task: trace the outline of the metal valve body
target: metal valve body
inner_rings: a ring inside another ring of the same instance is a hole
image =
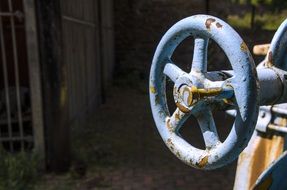
[[[237,158],[240,153],[244,150],[243,155],[239,159],[238,170],[234,189],[249,189],[254,186],[259,188],[263,185],[272,189],[278,189],[278,187],[287,187],[287,183],[281,183],[277,180],[273,182],[270,177],[282,178],[283,174],[287,174],[278,165],[286,166],[287,153],[283,154],[270,168],[259,177],[257,182],[253,181],[258,177],[256,172],[266,170],[266,165],[260,166],[260,162],[254,163],[256,156],[253,151],[261,149],[254,144],[263,141],[260,133],[268,135],[270,131],[282,134],[287,134],[287,71],[287,58],[286,54],[287,46],[287,20],[280,26],[271,43],[255,47],[254,52],[260,54],[267,54],[265,60],[256,68],[252,57],[247,46],[236,32],[225,22],[215,17],[207,15],[197,15],[181,20],[169,29],[161,40],[156,50],[153,60],[150,75],[150,99],[153,116],[160,135],[167,146],[180,160],[193,167],[200,169],[214,169],[225,165]],[[194,49],[190,72],[184,72],[170,59],[176,47],[188,36],[194,37]],[[219,45],[226,55],[233,69],[207,72],[207,54],[209,38],[213,40]],[[199,149],[186,142],[178,132],[180,128],[191,114],[196,118],[200,127],[205,144],[205,149]],[[223,110],[235,117],[235,121],[227,138],[222,143],[219,139],[212,112],[215,108]],[[165,92],[165,80],[167,76],[174,83],[173,96],[177,108],[171,115],[167,104]],[[251,137],[251,144],[245,149]],[[253,173],[246,171],[251,171],[250,167],[255,169]],[[267,158],[268,163],[274,160]],[[285,124],[281,125],[283,120]]]

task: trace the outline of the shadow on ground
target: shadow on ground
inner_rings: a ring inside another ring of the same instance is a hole
[[[214,171],[202,171],[191,168],[185,165],[169,152],[160,137],[154,124],[150,108],[148,95],[147,91],[148,87],[144,82],[129,87],[122,81],[109,89],[106,101],[95,114],[91,116],[87,126],[83,126],[79,125],[74,127],[72,133],[73,161],[71,171],[67,174],[61,176],[57,176],[50,174],[45,176],[43,182],[39,187],[45,189],[154,189],[232,189],[234,181],[236,163]],[[221,114],[216,117],[216,122],[222,124],[218,128],[219,133],[228,133],[229,128],[230,119]],[[191,140],[191,142],[198,142],[199,147],[202,140],[200,135],[198,126],[184,126],[191,129],[182,132],[188,134],[196,133]]]

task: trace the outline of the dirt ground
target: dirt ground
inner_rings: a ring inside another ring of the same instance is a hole
[[[90,117],[88,126],[84,126],[80,125],[73,127],[72,134],[73,161],[71,170],[68,174],[62,175],[57,175],[49,174],[44,177],[38,189],[75,189],[79,190],[98,189],[140,189],[164,189],[168,190],[179,189],[232,189],[234,181],[236,161],[226,167],[211,171],[203,171],[195,169],[185,165],[172,154],[164,144],[155,126],[151,113],[148,94],[148,86],[145,80],[140,80],[138,84],[131,84],[124,80],[119,79],[108,91],[106,101],[95,114]],[[182,135],[188,138],[189,142],[201,148],[202,144],[202,139],[199,128],[193,120],[186,123],[193,126],[183,126]],[[230,119],[222,114],[217,114],[214,119],[218,125],[218,131],[222,138],[228,134]]]

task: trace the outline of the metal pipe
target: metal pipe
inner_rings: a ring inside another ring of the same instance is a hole
[[[17,17],[18,19],[22,19],[23,17],[23,13],[20,11],[11,12],[13,11],[9,12],[0,12],[0,16],[5,17]]]
[[[23,124],[21,107],[20,88],[19,75],[19,71],[18,64],[19,66],[18,60],[18,56],[16,39],[15,26],[15,22],[14,17],[10,17],[10,22],[12,35],[13,53],[14,64],[15,74],[15,82],[16,90],[17,106],[17,110],[18,120],[20,135],[21,139],[23,136]],[[9,0],[9,11],[11,12],[13,11],[12,2],[13,1]],[[21,149],[25,148],[24,147],[24,143],[25,142],[21,141]]]
[[[7,117],[8,131],[8,135],[10,139],[12,137],[12,133],[11,116],[10,102],[9,91],[9,83],[7,66],[7,62],[5,46],[4,37],[3,26],[2,17],[0,17],[0,34],[1,48],[3,68],[4,87],[5,95],[6,107]],[[13,150],[13,145],[11,141],[9,143],[9,147],[12,152]],[[1,3],[0,5],[0,11],[1,9]]]
[[[258,77],[259,81],[260,89],[260,105],[272,105],[276,103],[281,97],[283,93],[283,84],[280,77],[279,77],[277,72],[270,68],[262,68],[257,70]]]
[[[280,103],[279,105],[275,105],[271,108],[272,112],[276,112],[275,113],[287,116],[287,110],[278,106],[282,105]]]
[[[33,136],[27,136],[22,138],[20,137],[2,137],[0,138],[0,142],[4,142],[17,141],[24,141],[33,142]]]
[[[0,16],[6,17],[7,15],[7,17],[12,16],[14,16],[16,14],[12,12],[2,12],[1,11]]]
[[[278,132],[285,133],[287,133],[287,129],[286,126],[281,126],[273,124],[269,124],[268,127],[268,129],[274,130]]]
[[[15,22],[14,17],[10,17],[10,21],[12,37],[13,51],[14,68],[15,76],[16,97],[17,99],[17,107],[18,123],[19,127],[20,137],[23,138],[23,127],[22,114],[21,105],[20,90],[19,71],[18,65],[19,66],[18,60],[18,56],[16,39],[15,26]],[[12,1],[10,0],[8,1],[9,5],[9,11],[12,12],[13,10]],[[21,148],[23,151],[24,147],[24,143],[25,142],[21,141]]]
[[[263,68],[257,68],[257,72],[259,81],[260,91],[260,105],[268,105],[278,103],[282,100],[281,99],[285,92],[283,91],[284,87],[284,84],[282,80],[283,76],[282,72],[278,71],[273,68],[261,67]],[[207,74],[207,78],[209,78],[212,80],[217,81],[224,80],[227,75],[230,77],[234,76],[234,72],[232,71],[219,71],[221,72],[215,71],[217,72],[208,72]]]

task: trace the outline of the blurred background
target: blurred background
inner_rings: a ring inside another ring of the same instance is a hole
[[[0,189],[158,189],[232,189],[236,170],[236,161],[229,165],[213,171],[200,171],[187,166],[173,156],[165,146],[158,133],[151,114],[148,93],[149,70],[154,52],[159,41],[166,31],[179,20],[195,14],[209,14],[219,17],[235,28],[247,44],[250,50],[257,44],[270,43],[275,31],[287,15],[287,0],[222,0],[218,1],[204,0],[88,0],[0,0],[0,153]],[[223,52],[214,42],[210,40],[208,52],[208,70],[231,69],[230,64]],[[173,60],[184,70],[189,71],[193,52],[193,38],[188,38],[174,51]],[[197,122],[194,118],[190,118],[180,132],[190,143],[199,148],[203,148],[204,144]],[[225,138],[230,130],[233,119],[221,111],[214,114],[221,141]],[[175,107],[172,95],[173,84],[167,80],[167,95],[171,112]],[[263,58],[262,56],[253,56],[257,65]]]

